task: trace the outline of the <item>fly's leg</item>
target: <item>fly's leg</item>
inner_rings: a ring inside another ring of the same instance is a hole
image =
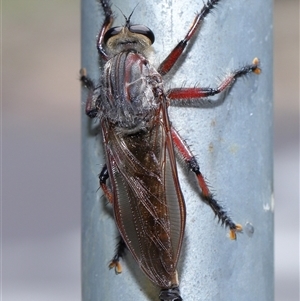
[[[201,190],[204,201],[211,207],[221,223],[230,229],[230,233],[229,235],[231,239],[236,239],[236,232],[242,231],[242,226],[233,222],[224,209],[213,196],[208,187],[200,170],[199,164],[187,145],[174,128],[171,129],[172,134],[172,138],[175,146],[184,159],[186,163],[196,176]],[[222,92],[232,86],[236,79],[251,72],[258,74],[260,74],[261,70],[258,66],[260,61],[255,57],[252,63],[243,67],[233,72],[223,80],[221,84],[216,89],[210,88],[177,88],[169,90],[167,94],[169,99],[178,99],[184,100],[197,99],[214,95]]]
[[[110,269],[114,268],[116,273],[118,274],[122,272],[122,267],[119,261],[122,256],[123,258],[124,252],[125,254],[126,245],[121,235],[119,241],[117,245],[115,254],[110,263],[109,266]],[[107,166],[106,163],[99,174],[99,180],[101,189],[103,190],[104,194],[111,204],[113,203],[113,195],[111,191],[107,185],[106,186],[106,182],[109,177]]]
[[[95,91],[98,89],[95,89],[95,86],[92,80],[87,76],[86,69],[84,68],[83,67],[80,71],[80,80],[83,85],[88,89],[88,95],[86,103],[86,107],[85,110],[87,115],[91,118],[95,118],[97,115],[99,110],[96,104],[97,97],[95,97]]]
[[[237,78],[241,77],[249,73],[253,72],[256,74],[260,74],[261,70],[259,67],[259,58],[254,58],[252,63],[236,70],[227,76],[221,83],[217,88],[199,88],[195,87],[191,88],[175,88],[168,91],[168,98],[173,99],[185,100],[194,99],[198,99],[204,97],[208,97],[220,93],[229,88],[233,85]]]
[[[242,231],[242,226],[239,224],[235,224],[232,220],[227,214],[223,207],[219,204],[210,191],[206,182],[202,174],[201,174],[199,165],[196,159],[185,142],[174,128],[171,129],[173,143],[178,150],[181,155],[186,163],[189,167],[195,174],[197,178],[198,184],[201,188],[202,196],[204,200],[211,208],[215,214],[218,218],[222,225],[224,225],[230,229],[229,235],[230,239],[235,240],[236,238],[236,232]]]
[[[111,269],[114,268],[116,273],[118,274],[122,273],[122,267],[119,261],[120,261],[120,259],[125,253],[126,248],[127,248],[125,243],[122,237],[120,235],[119,241],[117,245],[115,254],[109,265],[110,270]]]
[[[110,1],[106,0],[99,0],[99,1],[101,4],[104,12],[105,18],[102,26],[100,31],[98,35],[97,44],[97,48],[99,53],[102,57],[103,59],[107,61],[109,58],[109,57],[105,50],[103,41],[104,37],[104,36],[107,31],[111,27],[114,20],[113,13],[112,13]]]
[[[208,0],[204,5],[200,12],[197,14],[193,22],[191,27],[186,35],[183,40],[180,41],[167,57],[160,65],[158,69],[158,72],[162,75],[163,75],[167,74],[174,65],[181,55],[182,54],[191,38],[192,38],[202,22],[207,15],[220,0]]]
[[[106,184],[106,181],[109,177],[107,166],[106,164],[105,164],[102,169],[99,175],[99,181],[101,189],[102,189],[105,196],[112,205],[113,203],[113,195],[110,189]]]

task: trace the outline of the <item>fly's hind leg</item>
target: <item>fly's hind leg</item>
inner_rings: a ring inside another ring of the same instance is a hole
[[[225,210],[218,202],[214,197],[210,191],[206,182],[202,174],[201,174],[199,165],[195,157],[192,153],[187,145],[174,128],[172,128],[172,136],[173,142],[176,147],[186,163],[189,167],[195,174],[202,193],[203,200],[209,205],[215,214],[218,218],[222,225],[229,228],[230,231],[229,234],[230,239],[235,240],[236,238],[236,232],[241,232],[243,227],[239,224],[235,224],[229,216]]]
[[[119,261],[120,261],[120,259],[125,253],[126,248],[127,248],[125,243],[122,237],[120,235],[119,241],[116,248],[115,254],[110,263],[109,266],[110,269],[114,268],[117,274],[122,273],[122,267]]]
[[[125,253],[126,247],[126,245],[122,237],[120,235],[119,241],[116,248],[115,254],[110,263],[109,262],[109,267],[110,269],[114,268],[116,273],[118,274],[122,272],[122,267],[119,261],[120,261],[121,256],[122,258]],[[107,185],[106,182],[109,177],[107,166],[106,163],[99,174],[99,180],[101,189],[102,189],[104,194],[110,203],[113,204],[113,195],[110,189]]]
[[[113,196],[112,192],[108,186],[107,186],[106,182],[109,177],[107,166],[106,164],[105,164],[102,169],[99,175],[99,183],[102,190],[105,196],[110,203],[113,204]]]
[[[236,239],[236,232],[242,231],[242,226],[233,222],[224,209],[212,195],[204,178],[200,171],[199,164],[187,145],[174,128],[172,128],[172,137],[174,144],[191,170],[195,173],[201,190],[204,201],[210,206],[218,218],[222,225],[224,225],[230,229],[229,235],[231,239]],[[259,59],[254,57],[252,64],[246,65],[234,71],[225,78],[217,88],[200,88],[196,87],[190,88],[175,88],[168,91],[168,98],[171,100],[194,100],[215,95],[227,90],[231,87],[238,78],[246,75],[252,72],[256,74],[260,74],[261,70],[259,66]]]

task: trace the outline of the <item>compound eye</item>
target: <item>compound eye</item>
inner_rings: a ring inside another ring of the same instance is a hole
[[[129,27],[129,31],[133,33],[141,34],[147,37],[151,42],[151,44],[153,44],[155,39],[153,32],[147,27],[143,25],[130,25]]]
[[[111,28],[105,33],[103,41],[105,45],[106,44],[108,40],[112,37],[117,35],[121,32],[123,28],[122,26],[117,26],[119,27],[115,27]]]

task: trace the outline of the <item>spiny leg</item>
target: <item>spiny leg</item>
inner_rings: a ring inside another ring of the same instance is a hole
[[[122,273],[122,267],[119,261],[120,261],[120,259],[125,253],[126,248],[127,248],[125,243],[122,237],[120,235],[119,240],[119,241],[117,245],[115,254],[110,263],[109,266],[110,269],[114,268],[117,274]]]
[[[227,76],[221,83],[217,88],[199,88],[195,87],[191,88],[176,88],[169,90],[167,94],[170,99],[186,100],[193,99],[198,99],[204,97],[208,97],[222,92],[226,90],[231,87],[238,78],[246,75],[252,72],[256,74],[260,74],[261,70],[259,67],[259,59],[254,57],[252,64],[247,65],[240,68],[234,71]]]
[[[196,16],[191,27],[186,35],[183,40],[180,41],[167,57],[160,65],[158,69],[158,72],[162,75],[163,75],[167,74],[174,65],[181,55],[182,54],[191,38],[192,38],[199,27],[201,23],[207,15],[220,0],[209,0],[206,4],[205,2],[203,7],[201,10]]]
[[[98,110],[95,105],[92,101],[95,88],[93,81],[88,77],[86,75],[86,70],[81,68],[80,73],[80,80],[85,87],[89,90],[89,94],[86,106],[86,114],[92,118],[96,117]],[[109,269],[114,268],[117,274],[122,272],[122,267],[119,262],[120,258],[124,255],[126,247],[124,240],[120,237],[116,250],[115,254],[109,265]],[[105,163],[99,175],[99,180],[100,186],[104,194],[110,203],[113,204],[113,195],[110,189],[106,184],[106,182],[109,177],[107,166]]]
[[[110,189],[106,184],[106,182],[109,177],[107,166],[106,164],[105,164],[102,169],[99,175],[99,181],[101,189],[102,189],[105,196],[110,203],[113,204],[113,195]]]
[[[174,144],[190,168],[195,174],[202,192],[203,199],[212,209],[222,224],[223,224],[231,230],[229,235],[231,239],[236,239],[236,232],[242,231],[242,226],[233,222],[224,209],[213,196],[208,187],[200,171],[199,164],[187,145],[174,128],[172,128],[172,136]],[[208,88],[179,88],[171,89],[168,93],[168,98],[172,100],[173,99],[185,100],[192,99],[198,99],[204,97],[212,96],[225,90],[232,86],[236,79],[251,72],[258,74],[260,74],[261,70],[258,66],[260,61],[256,57],[251,64],[238,69],[225,78],[222,82],[216,89]]]
[[[124,252],[125,254],[126,245],[122,237],[120,235],[119,241],[117,245],[115,254],[110,263],[109,266],[110,269],[114,268],[116,273],[118,274],[122,272],[122,267],[119,261],[122,256],[123,258]],[[100,186],[103,190],[104,194],[111,204],[113,204],[113,195],[111,191],[107,185],[106,186],[106,182],[109,177],[107,166],[105,163],[99,175]]]
[[[97,43],[97,48],[99,53],[105,61],[109,59],[109,57],[104,48],[104,42],[103,44],[104,36],[107,31],[111,27],[114,20],[113,14],[111,9],[111,5],[109,0],[99,0],[99,1],[101,4],[104,12],[105,18],[102,26],[98,36]]]
[[[208,187],[202,174],[201,174],[199,165],[195,157],[192,153],[189,148],[176,130],[173,128],[171,128],[173,142],[176,147],[186,163],[189,167],[195,174],[197,178],[198,184],[201,188],[202,196],[204,200],[211,208],[215,214],[218,218],[222,225],[224,225],[230,229],[229,235],[230,239],[235,240],[236,238],[236,232],[242,231],[242,226],[233,222],[224,209],[213,196]]]

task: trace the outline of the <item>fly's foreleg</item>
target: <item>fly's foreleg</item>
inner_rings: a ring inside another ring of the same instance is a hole
[[[259,67],[259,59],[254,57],[252,64],[246,65],[234,71],[227,76],[221,83],[217,88],[200,88],[196,87],[190,88],[175,88],[168,91],[168,99],[186,100],[195,99],[212,96],[220,93],[226,90],[231,87],[238,78],[246,75],[247,74],[252,72],[256,74],[260,74],[261,70]]]
[[[166,58],[160,65],[158,69],[158,72],[162,75],[166,75],[175,64],[178,59],[179,59],[183,52],[186,48],[190,39],[194,36],[204,19],[211,11],[214,7],[221,0],[208,0],[204,5],[200,12],[196,15],[194,20],[189,30],[184,38],[180,41]]]
[[[91,118],[95,118],[97,115],[99,110],[96,104],[97,97],[95,97],[95,86],[92,80],[87,75],[85,67],[80,70],[80,80],[83,85],[88,89],[88,95],[86,103],[86,109],[85,109],[87,116],[89,116]]]
[[[116,273],[118,274],[122,272],[122,267],[119,261],[122,256],[123,258],[124,252],[125,254],[126,245],[122,237],[120,235],[119,241],[117,245],[115,254],[110,263],[109,262],[109,267],[110,269],[114,268]],[[106,163],[99,174],[99,180],[101,189],[102,189],[104,194],[111,204],[113,203],[113,195],[110,189],[107,185],[106,182],[109,177],[107,166]]]
[[[111,26],[114,20],[113,14],[111,8],[111,4],[109,0],[99,0],[99,1],[101,4],[104,12],[105,18],[99,33],[98,35],[97,44],[97,48],[99,53],[102,57],[103,59],[107,61],[109,57],[105,50],[104,43],[104,36],[108,29],[112,27]]]
[[[186,163],[189,167],[195,174],[197,178],[198,184],[200,187],[204,201],[209,205],[215,214],[218,218],[222,225],[224,225],[230,229],[229,235],[230,239],[235,240],[236,238],[236,232],[242,231],[242,226],[234,223],[230,217],[229,217],[224,209],[218,202],[214,197],[210,191],[206,182],[202,174],[201,174],[199,165],[196,159],[185,142],[174,128],[171,128],[173,142],[176,147]]]

